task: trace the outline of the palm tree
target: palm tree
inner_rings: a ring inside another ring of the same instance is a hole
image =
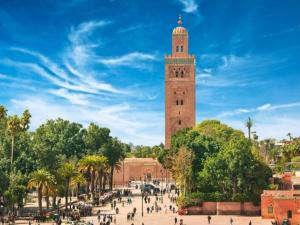
[[[102,170],[107,162],[107,158],[101,155],[88,155],[79,160],[79,167],[81,171],[87,172],[90,174],[91,182],[91,187],[92,199],[94,199],[95,189],[95,180],[97,171]]]
[[[3,150],[3,141],[5,133],[6,128],[7,112],[6,108],[4,106],[0,105],[0,146]]]
[[[39,212],[41,216],[42,214],[42,203],[43,191],[47,189],[50,189],[55,183],[54,176],[50,174],[50,172],[44,169],[40,169],[35,171],[30,174],[30,179],[28,183],[28,187],[29,189],[34,188],[36,188],[38,192],[38,200]]]
[[[99,194],[101,194],[103,181],[103,178],[105,174],[105,170],[107,170],[108,165],[108,161],[106,157],[101,155],[100,154],[97,158],[97,162],[96,164],[98,172],[97,174],[98,176],[97,178],[99,182]]]
[[[21,124],[20,120],[17,115],[15,115],[10,118],[9,117],[8,124],[8,132],[11,137],[11,168],[11,172],[13,168],[13,162],[14,148],[15,138],[17,134],[21,129],[20,124]]]
[[[84,177],[81,173],[78,173],[71,181],[71,187],[76,187],[77,185],[77,190],[76,194],[77,196],[77,200],[79,200],[79,195],[80,185],[82,185],[86,183],[86,179]]]
[[[125,154],[124,149],[121,142],[116,138],[113,138],[110,142],[104,145],[103,146],[101,149],[102,152],[105,157],[107,158],[109,167],[110,167],[110,190],[112,190],[113,184],[113,177],[114,169],[119,167],[120,166],[120,162],[123,158],[124,160]]]
[[[74,164],[67,162],[65,163],[63,163],[58,170],[58,173],[61,177],[64,184],[65,191],[64,196],[65,194],[65,208],[67,209],[68,204],[68,200],[70,188],[72,180],[73,179],[78,175],[78,172],[74,165]]]
[[[293,138],[291,133],[289,133],[291,132],[287,133],[287,137],[288,136],[290,141],[292,141]]]
[[[19,132],[28,130],[31,116],[28,110],[25,110],[23,113],[22,117],[20,118],[16,115],[13,116],[8,119],[7,123],[8,133],[11,137],[12,142],[11,145],[11,170],[12,172],[13,162],[14,150],[15,138],[18,133]],[[2,108],[0,111],[3,111]],[[3,114],[3,112],[0,113]]]
[[[248,139],[251,140],[251,128],[252,128],[254,123],[253,122],[253,121],[249,116],[248,119],[245,124],[246,128],[247,126],[248,132]]]

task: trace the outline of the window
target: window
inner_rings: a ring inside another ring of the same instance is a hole
[[[176,52],[179,52],[179,46],[176,46]]]
[[[181,100],[181,105],[183,105],[183,100]]]
[[[181,46],[181,52],[183,52],[183,46]]]
[[[176,101],[176,105],[179,105],[179,101],[177,99]]]
[[[176,77],[178,77],[179,73],[180,72],[176,71]]]
[[[179,119],[178,124],[181,125],[181,120],[180,121]]]
[[[268,214],[273,214],[273,208],[274,207],[270,206],[268,208]]]
[[[181,78],[183,78],[184,74],[183,70],[182,72],[181,70]]]
[[[288,219],[291,219],[292,217],[292,212],[293,211],[289,210],[288,209],[287,214]]]

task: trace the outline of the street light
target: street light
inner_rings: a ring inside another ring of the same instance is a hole
[[[163,203],[163,198],[162,194],[163,190],[163,173],[162,169],[160,170],[161,174],[161,203]]]
[[[142,196],[141,194],[142,200],[142,218],[144,214],[143,212],[143,208],[144,196],[144,192],[142,188]]]

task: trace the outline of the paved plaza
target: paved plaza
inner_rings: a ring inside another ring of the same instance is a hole
[[[163,203],[157,203],[162,209],[159,213],[153,212],[148,214],[146,209],[154,205],[155,197],[151,196],[151,200],[149,204],[143,204],[144,208],[144,214],[143,218],[141,214],[142,204],[142,200],[141,196],[134,196],[132,199],[132,204],[125,203],[123,207],[121,203],[117,203],[117,207],[119,208],[119,214],[115,215],[115,210],[111,210],[110,203],[102,207],[93,207],[93,215],[95,216],[81,218],[86,222],[91,222],[95,225],[99,225],[97,215],[98,210],[101,210],[101,214],[113,214],[113,217],[116,217],[116,225],[124,225],[128,224],[141,225],[144,223],[144,225],[173,225],[176,216],[178,220],[177,224],[179,224],[179,220],[183,218],[183,223],[186,225],[204,225],[208,224],[207,216],[203,215],[196,215],[180,216],[176,213],[171,212],[169,209],[170,205],[175,206],[175,204],[172,204],[167,194],[163,196]],[[211,225],[225,225],[230,224],[230,218],[234,219],[233,225],[248,225],[251,219],[252,225],[270,225],[272,220],[263,220],[259,217],[237,216],[216,216],[212,215]],[[127,221],[127,213],[132,212],[134,207],[138,210],[135,216],[134,220]],[[28,224],[28,222],[22,221],[17,221],[17,224]],[[52,222],[48,223],[40,223],[43,224],[53,224]],[[168,209],[165,213],[165,205]],[[134,194],[139,191],[134,190]],[[125,199],[123,196],[123,200]]]

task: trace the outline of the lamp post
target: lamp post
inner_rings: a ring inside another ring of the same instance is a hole
[[[125,187],[124,178],[124,160],[126,159],[124,159],[122,164],[123,168],[122,167],[123,171],[123,189]]]
[[[142,196],[141,194],[142,200],[142,218],[144,214],[143,212],[143,208],[144,196],[144,192],[142,188]]]
[[[162,196],[163,188],[163,172],[164,171],[160,170],[161,174],[161,203],[163,203],[163,194]]]

